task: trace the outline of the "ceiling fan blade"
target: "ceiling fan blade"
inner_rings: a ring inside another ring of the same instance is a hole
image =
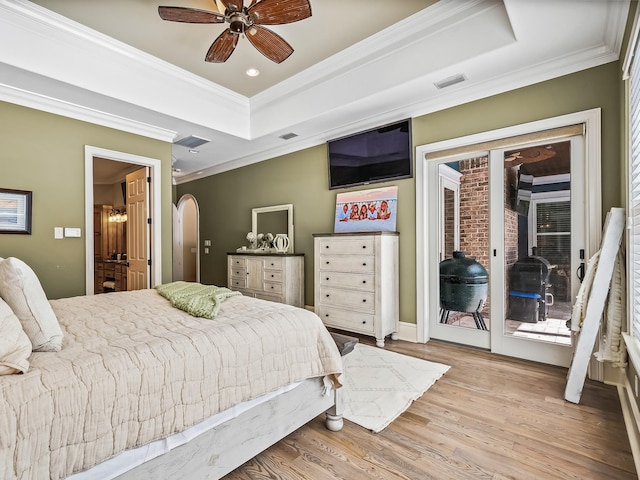
[[[205,57],[205,61],[213,63],[224,63],[230,56],[233,52],[238,42],[239,35],[233,33],[227,28],[212,44]]]
[[[308,0],[263,0],[257,3],[252,4],[248,11],[254,23],[260,25],[273,25],[290,23],[305,19],[311,16],[311,6]]]
[[[230,10],[234,10],[240,12],[243,10],[243,0],[220,0],[219,3],[221,3],[225,5],[226,9]]]
[[[214,0],[213,2],[216,8],[219,12],[220,13],[224,15],[224,14],[226,7],[224,3],[220,0]]]
[[[184,7],[163,6],[159,6],[158,11],[160,16],[163,20],[170,21],[188,23],[201,23],[205,24],[218,23],[222,23],[226,20],[223,15],[214,12]]]
[[[265,28],[255,25],[246,32],[246,37],[254,46],[258,51],[271,60],[276,63],[280,63],[289,57],[294,51],[292,47],[281,37],[275,33]]]

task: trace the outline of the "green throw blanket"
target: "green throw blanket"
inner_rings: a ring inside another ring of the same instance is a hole
[[[161,285],[155,287],[159,294],[168,299],[174,307],[178,308],[196,317],[201,317],[209,319],[215,318],[223,301],[233,296],[240,295],[240,292],[233,291],[223,287],[219,287],[212,285],[204,285],[199,283],[180,281],[170,283]]]

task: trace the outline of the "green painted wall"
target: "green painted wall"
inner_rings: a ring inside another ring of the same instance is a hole
[[[33,194],[33,218],[31,235],[0,235],[0,257],[16,256],[29,264],[37,274],[49,299],[85,294],[85,229],[84,149],[86,145],[160,159],[163,165],[162,180],[163,187],[162,204],[163,281],[170,281],[172,264],[171,179],[171,144],[76,120],[0,101],[0,188],[31,190]],[[82,238],[53,239],[53,230],[57,226],[82,228]]]
[[[209,254],[201,254],[201,278],[203,282],[226,285],[226,253],[246,243],[244,237],[251,227],[251,208],[284,203],[294,203],[296,253],[305,253],[305,303],[313,305],[313,254],[312,233],[332,232],[336,190],[328,190],[326,151],[324,144],[242,168],[179,185],[177,189],[178,197],[187,193],[193,194],[198,201],[200,209],[201,241],[209,239],[213,242]],[[420,145],[575,112],[600,107],[602,111],[602,169],[603,211],[622,204],[624,191],[621,187],[620,96],[621,85],[619,64],[615,62],[599,67],[413,119],[413,145]],[[399,186],[397,229],[400,233],[400,321],[416,323],[415,210],[415,179],[407,179],[374,186],[395,185]]]

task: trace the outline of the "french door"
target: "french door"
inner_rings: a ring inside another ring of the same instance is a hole
[[[496,148],[438,158],[425,163],[428,184],[425,193],[429,228],[426,232],[429,249],[424,258],[428,277],[428,316],[431,337],[488,349],[496,353],[562,366],[571,364],[572,338],[568,322],[571,318],[572,302],[579,288],[586,247],[585,216],[585,151],[583,134],[551,140],[511,144],[508,148]]]

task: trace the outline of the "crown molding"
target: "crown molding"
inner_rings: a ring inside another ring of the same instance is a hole
[[[0,84],[0,100],[15,104],[82,121],[107,127],[150,138],[167,142],[173,142],[178,133],[171,130],[122,117],[73,103],[27,91],[8,85]]]
[[[481,11],[498,6],[501,2],[494,0],[467,0],[463,2],[451,0],[441,0],[428,8],[418,12],[398,24],[393,25],[318,63],[262,92],[250,98],[252,110],[264,108],[298,92],[309,89],[365,63],[373,61],[386,54],[402,48],[406,48],[417,38],[423,38],[444,22],[453,19],[459,19],[461,15],[476,14]]]
[[[605,64],[617,60],[618,54],[609,47],[601,45],[575,54],[557,57],[551,61],[529,66],[513,72],[509,75],[495,78],[473,84],[458,84],[437,97],[425,100],[397,102],[394,108],[388,108],[382,113],[361,118],[357,121],[336,128],[326,129],[316,135],[299,140],[293,143],[249,155],[207,168],[199,170],[201,174],[191,173],[176,178],[176,183],[180,184],[232,170],[322,144],[329,139],[366,129],[379,124],[388,123],[409,117],[413,118],[450,108],[531,85]],[[404,98],[413,98],[410,94]],[[395,98],[400,99],[399,95]]]
[[[11,49],[0,49],[0,62],[135,105],[243,138],[249,138],[249,99],[232,91],[74,21],[25,0],[0,0],[0,43],[14,45]],[[108,65],[118,65],[118,69],[109,69]]]

